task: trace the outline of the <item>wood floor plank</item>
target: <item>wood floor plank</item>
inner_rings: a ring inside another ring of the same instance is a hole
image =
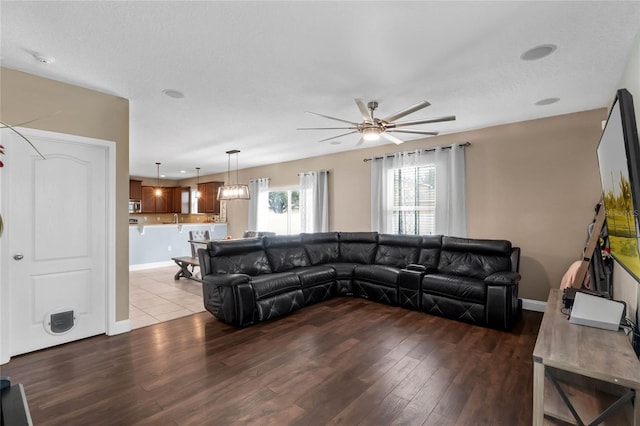
[[[115,337],[99,336],[16,357],[2,367],[2,374],[24,385],[34,425],[242,425],[407,424],[493,424],[530,425],[532,405],[532,352],[542,315],[526,311],[511,332],[489,329],[354,298],[337,298],[299,310],[286,317],[241,329],[223,324],[206,312],[142,328]]]

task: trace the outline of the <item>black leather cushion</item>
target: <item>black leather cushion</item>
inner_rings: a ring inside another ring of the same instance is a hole
[[[420,244],[420,250],[418,259],[416,263],[425,266],[428,271],[436,271],[437,269],[440,257],[440,253],[442,246],[442,236],[439,235],[435,236],[422,236]]]
[[[281,294],[262,300],[256,301],[257,319],[259,321],[263,321],[285,315],[299,309],[303,306],[304,300],[302,290],[296,290]]]
[[[343,296],[349,295],[353,295],[353,284],[352,286],[353,270],[357,264],[353,263],[332,263],[328,265],[335,269],[336,273],[336,294]]]
[[[353,279],[353,269],[359,264],[353,263],[332,263],[328,265],[335,269],[336,273],[336,279]]]
[[[397,288],[384,285],[375,284],[357,279],[354,279],[353,284],[353,292],[354,296],[362,298],[376,302],[394,306],[398,305]]]
[[[375,257],[377,247],[378,233],[376,232],[342,232],[340,235],[340,262],[367,264],[372,264]]]
[[[305,250],[303,249],[301,236],[299,235],[285,235],[267,236],[263,237],[264,246],[273,272],[284,272],[296,268],[310,265],[311,264]]]
[[[302,288],[304,288],[322,284],[335,282],[336,276],[336,272],[334,268],[328,265],[319,265],[315,266],[311,266],[293,270],[291,272],[295,273],[299,278]]]
[[[374,283],[382,286],[395,288],[400,271],[400,268],[390,266],[378,265],[357,265],[354,269],[354,280],[359,280]]]
[[[483,280],[473,278],[438,274],[424,276],[422,283],[422,292],[441,296],[453,299],[483,304],[486,304],[486,285]]]
[[[255,299],[259,300],[275,296],[275,295],[293,290],[300,289],[300,281],[297,275],[291,272],[283,272],[279,273],[275,273],[253,277],[252,284],[254,291]]]
[[[411,235],[402,235],[380,234],[378,237],[378,246],[374,263],[378,265],[382,265],[393,266],[399,268],[403,268],[409,264],[416,262],[418,258],[419,248],[422,238],[423,237]]]
[[[325,283],[327,284],[318,285],[311,287],[307,287],[302,289],[304,300],[304,306],[316,303],[329,299],[334,296],[336,292],[336,288],[334,283]]]
[[[207,247],[210,258],[210,270],[207,268],[208,273],[221,274],[232,274],[241,273],[251,275],[257,275],[271,273],[272,271],[261,239],[239,239],[234,240],[210,242]]]
[[[420,303],[422,311],[429,314],[441,316],[458,320],[473,324],[485,325],[485,309],[484,305],[467,302],[423,293],[422,298]]]
[[[303,245],[312,265],[325,264],[338,261],[339,255],[339,234],[336,232],[325,232],[327,233],[301,234]]]
[[[451,237],[444,237],[438,267],[438,273],[472,277],[483,279],[496,272],[511,270],[511,242],[503,240],[474,240]]]

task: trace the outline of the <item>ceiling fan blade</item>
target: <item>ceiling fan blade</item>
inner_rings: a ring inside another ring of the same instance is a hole
[[[429,119],[413,121],[409,122],[390,123],[385,127],[390,128],[394,128],[413,125],[433,123],[455,120],[455,114],[450,116],[446,116]]]
[[[402,133],[411,134],[415,134],[430,135],[434,136],[439,134],[439,132],[435,131],[429,131],[409,130],[410,129],[404,130],[395,130],[391,129],[393,130],[387,130],[387,132]]]
[[[422,101],[409,107],[394,114],[388,117],[382,120],[389,123],[424,108],[430,105],[430,103],[426,101]]]
[[[356,126],[359,124],[354,122],[353,122],[337,118],[321,114],[308,111],[306,113],[334,120],[342,122]]]
[[[380,136],[385,139],[398,145],[404,143],[402,140],[390,134],[383,132],[384,133],[380,133]]]
[[[343,134],[336,136],[332,137],[317,141],[318,142],[322,142],[330,140],[339,138],[343,136],[349,135],[355,133],[357,133],[357,130],[354,130],[354,131]]]
[[[354,99],[363,117],[364,121],[369,122],[373,122],[373,118],[371,113],[368,109],[364,102],[360,99],[356,98],[357,99]]]
[[[355,130],[358,128],[356,127],[331,127],[313,128],[309,127],[307,128],[298,128],[295,130],[348,130]]]

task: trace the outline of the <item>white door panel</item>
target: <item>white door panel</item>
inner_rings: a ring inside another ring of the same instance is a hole
[[[8,284],[3,285],[3,298],[9,296],[9,313],[2,311],[2,317],[10,320],[10,354],[15,355],[103,333],[106,329],[107,260],[108,244],[107,224],[108,186],[108,150],[106,146],[80,143],[73,136],[66,140],[63,134],[54,137],[30,136],[32,141],[47,159],[40,158],[32,148],[17,136],[7,135],[5,130],[2,140],[6,152],[2,189],[8,191],[8,203],[3,203],[3,213],[5,224],[2,265],[7,267]],[[52,331],[51,314],[73,312],[73,326],[69,329]],[[15,260],[13,255],[21,255],[21,260]]]

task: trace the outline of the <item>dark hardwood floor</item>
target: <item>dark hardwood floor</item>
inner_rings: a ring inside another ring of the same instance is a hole
[[[224,425],[230,424],[287,425],[381,425],[394,424],[417,425],[531,425],[532,403],[532,353],[542,314],[525,311],[513,331],[505,332],[479,327],[403,309],[352,298],[336,298],[324,303],[305,308],[287,317],[243,329],[226,326],[206,312],[135,330],[130,333],[112,337],[100,336],[17,357],[2,367],[2,375],[11,376],[14,383],[23,383],[35,425]]]

